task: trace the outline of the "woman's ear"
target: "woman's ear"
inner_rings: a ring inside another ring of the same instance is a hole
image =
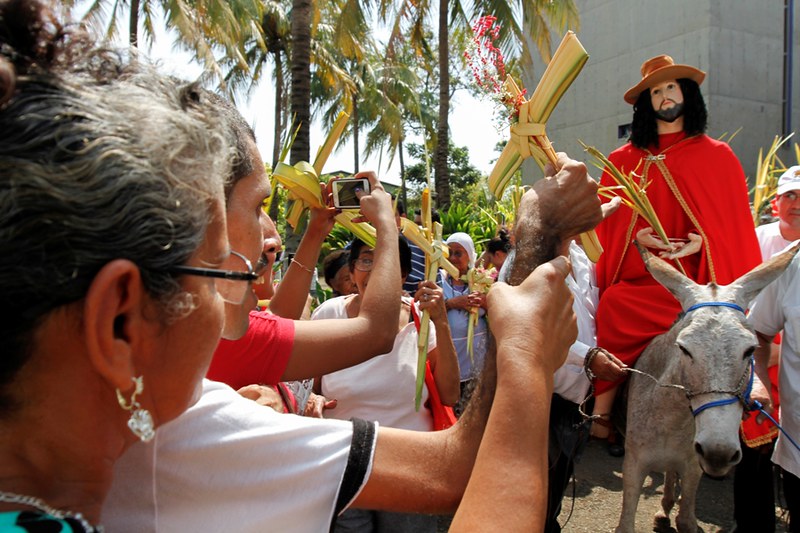
[[[132,378],[137,375],[133,358],[137,345],[147,338],[145,312],[144,308],[147,302],[139,268],[129,260],[118,259],[110,262],[103,267],[94,278],[85,297],[82,322],[89,359],[99,374],[105,378],[112,387],[125,391],[133,386]]]

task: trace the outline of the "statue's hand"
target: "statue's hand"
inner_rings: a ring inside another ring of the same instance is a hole
[[[675,259],[687,256],[699,252],[702,247],[703,240],[700,235],[693,233],[688,233],[688,242],[684,244],[673,244],[674,248],[672,252],[663,252],[659,254],[661,258],[670,259]]]

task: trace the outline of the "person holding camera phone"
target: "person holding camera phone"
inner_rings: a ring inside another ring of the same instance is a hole
[[[315,378],[315,392],[327,398],[336,398],[338,408],[325,414],[329,417],[347,421],[353,417],[380,422],[381,426],[420,431],[433,431],[433,415],[427,407],[415,409],[414,398],[417,377],[418,331],[413,315],[419,316],[425,309],[429,311],[432,324],[428,341],[428,359],[438,393],[444,405],[453,406],[459,399],[458,362],[450,334],[442,289],[431,282],[423,281],[416,294],[416,301],[401,295],[400,319],[392,350],[358,365]],[[360,509],[348,509],[336,521],[335,532],[436,532],[438,517],[431,515],[372,511]],[[353,318],[358,315],[362,295],[366,290],[375,271],[375,251],[357,238],[350,245],[349,267],[351,276],[358,289],[356,294],[329,299],[320,305],[312,315],[312,320]],[[400,285],[410,271],[411,263],[410,248],[403,237],[398,237],[400,276],[396,281]],[[430,391],[423,386],[421,405],[425,406],[429,400]]]

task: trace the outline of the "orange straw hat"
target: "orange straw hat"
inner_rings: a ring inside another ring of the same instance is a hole
[[[635,104],[640,94],[645,90],[667,80],[676,79],[687,78],[694,81],[699,85],[703,83],[706,73],[698,69],[688,65],[675,64],[673,58],[667,55],[661,55],[652,58],[644,62],[641,68],[642,80],[637,84],[626,92],[624,96],[624,100],[631,105]]]

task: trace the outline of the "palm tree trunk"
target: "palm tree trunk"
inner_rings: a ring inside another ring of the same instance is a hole
[[[293,165],[301,161],[310,161],[310,128],[311,116],[310,107],[311,103],[310,90],[310,55],[312,0],[292,0],[291,27],[291,110],[298,129],[290,152],[290,163]],[[287,234],[284,240],[287,256],[292,257],[297,249],[303,231],[295,231],[287,226]]]
[[[354,98],[352,107],[353,121],[353,133],[354,155],[354,174],[359,172],[359,125],[359,119],[358,104],[356,99]]]
[[[130,14],[129,21],[129,42],[132,47],[137,47],[138,41],[138,24],[140,0],[131,0]]]
[[[292,113],[300,128],[292,146],[290,159],[292,164],[302,161],[310,161],[310,123],[311,119],[310,106],[310,53],[312,0],[293,0],[291,23],[292,44],[291,67],[292,78],[291,103]]]
[[[403,142],[401,138],[398,145],[399,157],[400,170],[401,184],[401,196],[404,206],[408,209],[407,197],[406,180],[405,167],[403,151]]]
[[[283,130],[283,123],[282,119],[283,115],[284,99],[283,89],[284,85],[281,51],[276,49],[273,53],[274,57],[275,73],[276,77],[275,90],[274,117],[274,136],[272,162],[273,170],[279,161],[281,145],[281,137]],[[275,199],[271,202],[268,215],[273,221],[277,223],[279,212],[279,201]],[[278,194],[276,190],[273,190],[272,195]]]
[[[448,0],[439,0],[439,43],[439,64],[440,80],[437,143],[434,159],[435,180],[437,197],[436,204],[440,210],[448,207],[450,202],[449,172],[447,159],[449,142],[448,135],[449,97],[450,99],[449,89],[450,83],[448,66],[449,62],[448,13]]]
[[[274,119],[274,136],[272,160],[272,168],[274,169],[278,162],[280,155],[282,133],[283,133],[282,125],[283,107],[283,89],[284,83],[281,51],[276,49],[273,53],[273,59],[276,79],[275,84]]]

